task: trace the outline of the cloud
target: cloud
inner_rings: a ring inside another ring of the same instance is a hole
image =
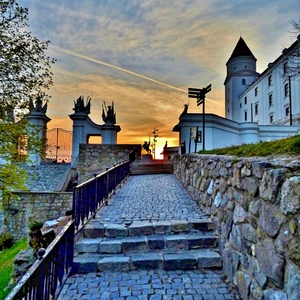
[[[183,109],[183,103],[190,103],[189,112],[201,112],[202,108],[196,106],[195,100],[187,97],[187,87],[202,87],[212,83],[212,90],[207,96],[206,111],[224,115],[224,82],[226,69],[225,65],[241,34],[258,60],[258,69],[261,73],[270,62],[280,55],[282,48],[290,43],[291,20],[298,20],[300,4],[298,0],[290,0],[288,4],[283,1],[234,0],[230,1],[216,0],[207,1],[201,0],[164,0],[94,0],[84,1],[54,0],[50,1],[30,0],[19,0],[19,4],[29,8],[29,21],[33,34],[42,40],[50,40],[53,46],[49,50],[50,55],[58,59],[54,69],[54,86],[50,91],[52,98],[49,104],[49,117],[53,119],[49,124],[62,124],[70,129],[72,125],[67,115],[72,113],[73,101],[81,95],[92,97],[92,119],[97,123],[101,123],[101,109],[102,101],[115,102],[118,122],[122,128],[118,140],[143,140],[155,126],[160,129],[161,140],[177,141],[179,136],[171,131]]]

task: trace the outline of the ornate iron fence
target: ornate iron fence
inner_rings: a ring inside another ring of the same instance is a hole
[[[45,300],[56,299],[60,292],[66,279],[72,271],[74,248],[74,237],[80,226],[96,215],[96,213],[101,207],[107,203],[109,197],[130,173],[130,161],[121,163],[110,169],[79,185],[74,187],[73,204],[73,220],[69,222],[49,246],[46,250],[40,249],[39,253],[40,257],[22,278],[5,299],[6,300],[18,300],[22,299],[27,300]]]
[[[58,295],[66,279],[70,273],[72,268],[73,262],[74,234],[74,222],[72,219],[64,228],[47,248],[47,250],[41,249],[38,251],[40,256],[38,259],[29,270],[21,279],[5,299],[6,300],[15,300],[19,299],[32,300],[45,300],[56,299],[56,295]]]
[[[110,169],[98,175],[95,175],[95,178],[89,180],[79,185],[74,188],[73,205],[73,213],[76,229],[80,228],[79,227],[81,223],[82,226],[86,221],[95,216],[96,211],[103,205],[107,204],[109,196],[116,188],[130,173],[130,161],[121,163]]]

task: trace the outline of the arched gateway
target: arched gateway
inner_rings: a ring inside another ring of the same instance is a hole
[[[94,136],[102,136],[102,144],[117,144],[117,134],[121,129],[119,125],[115,125],[116,123],[116,115],[114,111],[114,103],[110,106],[106,106],[105,101],[103,105],[102,118],[105,124],[99,125],[93,122],[88,115],[90,114],[91,100],[89,96],[85,104],[83,95],[81,96],[74,102],[74,106],[73,110],[76,112],[68,116],[73,120],[73,127],[72,150],[72,163],[73,165],[79,153],[79,144],[84,143],[88,143],[89,137]]]

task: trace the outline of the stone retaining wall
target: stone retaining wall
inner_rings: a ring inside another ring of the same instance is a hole
[[[14,238],[18,239],[28,235],[29,231],[28,226],[35,221],[40,222],[44,222],[47,220],[53,220],[66,215],[66,212],[72,210],[72,193],[38,192],[17,192],[13,195],[17,198],[9,201],[9,209],[4,209],[3,213],[4,215],[4,225],[7,230],[11,232]]]
[[[236,285],[243,299],[300,299],[300,174],[300,164],[298,160],[293,160],[238,159],[226,156],[212,156],[192,154],[174,157],[174,174],[180,180],[196,202],[215,222],[219,235],[219,247],[222,255],[224,272],[228,279]]]
[[[78,166],[79,178],[79,184],[93,177],[95,173],[98,174],[104,171],[108,168],[112,167],[116,164],[129,160],[129,155],[131,151],[135,151],[135,159],[141,159],[141,145],[131,144],[118,144],[114,145],[96,144],[79,144],[79,162]]]

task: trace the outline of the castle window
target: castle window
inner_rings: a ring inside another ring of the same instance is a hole
[[[285,98],[286,97],[290,96],[289,95],[289,85],[287,82],[284,87]]]
[[[288,116],[290,115],[290,107],[286,107],[285,110],[285,115]]]
[[[270,123],[272,124],[274,120],[274,116],[272,115],[270,115]]]
[[[240,102],[240,107],[241,109],[242,105]]]
[[[268,78],[268,85],[271,86],[272,86],[273,82],[272,84],[272,76],[271,74]]]
[[[286,74],[287,74],[288,70],[288,62],[285,62],[283,66],[283,73]]]
[[[244,103],[246,106],[247,102],[247,97],[244,97]]]
[[[273,106],[273,94],[269,94],[269,107]]]
[[[246,64],[245,67],[246,68],[247,68]]]
[[[258,96],[258,87],[256,87],[255,90],[255,96]]]
[[[246,80],[244,79],[242,79],[242,85],[245,85],[246,84]]]
[[[246,123],[247,119],[247,111],[244,111],[244,120]]]
[[[255,115],[258,115],[259,110],[258,109],[258,103],[256,103],[254,107],[255,113]]]

